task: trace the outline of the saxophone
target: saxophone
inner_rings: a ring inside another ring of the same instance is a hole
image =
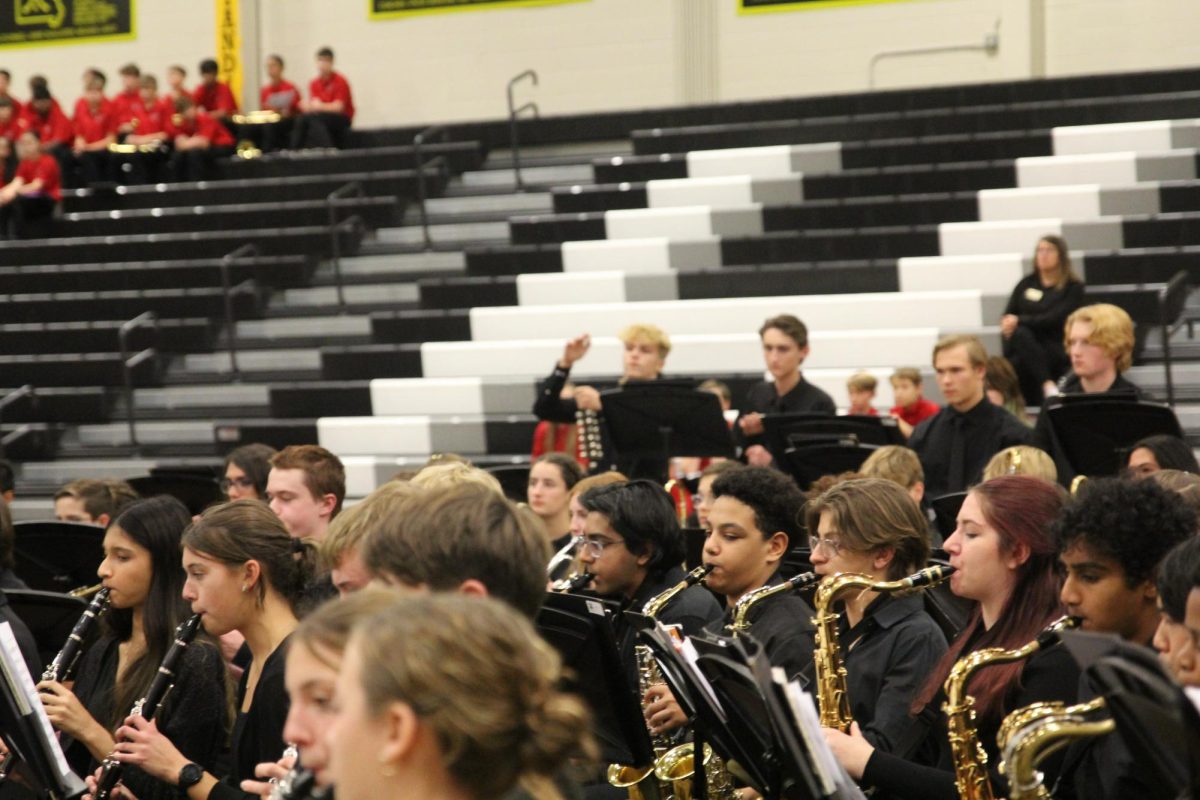
[[[617,764],[611,764],[606,772],[609,785],[628,790],[630,800],[667,800],[671,793],[669,786],[661,786],[653,780],[647,781],[654,773],[657,760],[671,748],[671,740],[668,735],[651,733],[651,739],[656,758],[655,764],[643,767]],[[655,619],[674,597],[688,588],[701,582],[711,570],[711,566],[702,566],[693,570],[681,581],[648,601],[642,608],[642,615]],[[635,648],[639,684],[639,697],[644,699],[651,686],[664,683],[664,679],[649,647],[639,643]]]
[[[1043,777],[1037,768],[1041,761],[1077,739],[1103,736],[1115,730],[1115,722],[1110,718],[1092,718],[1088,716],[1107,708],[1104,697],[1098,697],[1088,702],[1070,706],[1059,703],[1039,703],[1014,711],[1005,718],[997,739],[1004,755],[998,769],[1009,778],[1011,800],[1051,800],[1051,794],[1043,783]]]
[[[957,790],[962,800],[995,800],[987,768],[987,755],[979,741],[975,724],[974,700],[966,691],[967,684],[976,671],[986,666],[1017,661],[1029,657],[1039,650],[1056,644],[1060,632],[1078,625],[1078,618],[1065,616],[1049,624],[1036,639],[1016,649],[988,648],[971,653],[956,662],[944,685],[946,700],[942,710],[946,715]]]
[[[553,583],[551,591],[557,593],[574,593],[583,590],[596,577],[592,573],[586,571],[574,573]]]
[[[822,580],[816,592],[814,603],[816,612],[813,621],[816,632],[814,659],[817,698],[822,726],[848,732],[854,720],[850,706],[847,682],[847,672],[840,649],[838,633],[838,612],[832,608],[833,603],[853,589],[891,593],[932,587],[948,578],[956,569],[948,566],[934,566],[919,571],[903,579],[892,581],[876,581],[870,576],[858,573],[838,573]]]
[[[727,626],[727,630],[736,637],[745,634],[750,630],[751,624],[748,618],[750,610],[761,601],[778,594],[787,593],[804,589],[819,580],[819,576],[812,572],[806,572],[797,575],[777,585],[766,585],[746,593],[735,604],[733,612],[733,621]]]

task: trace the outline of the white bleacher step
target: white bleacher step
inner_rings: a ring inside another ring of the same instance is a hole
[[[1032,270],[1032,260],[1029,255],[1012,254],[921,257],[903,257],[897,260],[900,292],[948,290],[975,290],[1003,295],[1011,292],[1012,286]]]
[[[687,239],[710,236],[753,236],[763,234],[762,205],[746,204],[741,206],[718,207],[706,205],[662,208],[630,209],[606,211],[604,217],[607,239],[639,239],[658,237]]]
[[[537,185],[552,185],[591,182],[593,176],[590,164],[568,164],[569,165],[523,167],[521,172],[523,183]],[[510,168],[466,171],[460,175],[463,187],[504,187],[515,186],[515,171]]]
[[[158,459],[122,458],[118,459],[64,459],[42,462],[24,462],[18,466],[18,483],[36,483],[41,485],[58,486],[79,478],[103,478],[126,479],[148,474],[150,470],[161,463]]]
[[[678,277],[672,272],[642,274],[617,271],[568,273],[532,273],[518,275],[516,281],[519,306],[568,304],[586,298],[589,302],[620,303],[635,301],[678,300]]]
[[[1067,220],[1056,218],[1030,219],[1008,221],[943,223],[938,226],[940,251],[943,256],[980,255],[1013,253],[1023,255],[1032,254],[1038,240],[1046,234],[1058,235],[1068,241],[1073,250],[1107,250],[1120,249],[1123,245],[1123,227],[1121,217],[1107,217],[1090,220]]]
[[[890,292],[826,295],[810,295],[622,303],[582,303],[552,306],[477,307],[470,310],[472,338],[475,342],[516,339],[546,339],[559,343],[586,330],[596,335],[613,335],[625,326],[638,323],[654,323],[673,336],[680,334],[735,334],[757,330],[764,319],[780,313],[791,313],[803,319],[811,331],[851,330],[915,327],[979,327],[994,319],[990,298],[977,291],[935,291],[917,294]]]
[[[1178,119],[1057,127],[1051,130],[1053,150],[1056,155],[1075,155],[1120,152],[1150,153],[1171,150],[1200,147],[1200,119]]]
[[[457,378],[374,379],[370,383],[370,394],[373,414],[389,416],[447,414],[473,415],[529,413],[536,398],[536,388],[532,382],[511,382],[501,378],[489,379],[473,376]]]
[[[811,353],[806,362],[807,368],[863,368],[880,364],[919,365],[928,363],[933,346],[941,335],[951,332],[982,332],[982,326],[954,326],[947,328],[919,328],[825,331],[810,332]],[[525,339],[481,342],[428,342],[421,346],[422,374],[429,377],[542,377],[563,351],[561,340]],[[672,334],[672,351],[666,362],[669,370],[686,374],[717,374],[743,371],[761,362],[761,341],[755,332],[730,334]],[[588,358],[576,365],[571,374],[576,380],[609,374],[613,363],[619,363],[624,346],[613,336],[594,336]]]
[[[676,238],[658,237],[574,241],[564,242],[561,247],[563,271],[569,273],[600,271],[605,272],[612,271],[614,264],[619,264],[622,270],[628,273],[646,273],[665,272],[686,267],[695,269],[720,267],[722,263],[720,238],[713,236]]]
[[[698,178],[650,180],[646,185],[648,208],[663,208],[687,206],[704,206],[727,207],[757,204],[764,205],[779,205],[796,204],[803,201],[802,177],[798,175],[763,177],[753,177],[744,175]]]
[[[416,303],[419,299],[419,291],[415,283],[389,283],[381,284],[349,285],[344,287],[344,294],[347,304],[377,305],[389,303]],[[287,289],[273,296],[271,302],[271,308],[310,308],[314,307],[335,309],[337,301],[336,286],[321,286],[307,288]]]
[[[51,496],[17,496],[7,505],[14,522],[37,521],[54,519],[54,502]]]
[[[1005,189],[985,189],[978,193],[979,220],[983,222],[1032,219],[1052,217],[1068,220],[1083,220],[1110,216],[1156,214],[1160,211],[1160,191],[1157,183],[1123,186],[1079,185]]]
[[[808,172],[813,173],[835,172],[842,170],[841,146],[839,142],[795,145],[780,145],[712,150],[690,151],[686,156],[689,177],[710,177],[734,175],[745,175],[755,177],[766,177]]]
[[[468,243],[491,240],[500,241],[507,241],[509,237],[508,221],[492,221],[488,222],[442,223],[429,225],[430,238],[438,244]],[[379,228],[376,232],[376,242],[387,245],[420,245],[424,243],[424,235],[422,226],[415,224],[402,227]]]
[[[1017,186],[1023,188],[1078,185],[1124,186],[1152,181],[1196,179],[1196,153],[1191,149],[1158,153],[1119,152],[1063,156],[1025,157],[1016,159]]]
[[[388,278],[408,275],[421,276],[431,273],[459,273],[465,269],[465,255],[460,251],[430,251],[413,253],[344,257],[339,261],[344,279],[357,278],[368,279],[372,277]],[[334,272],[332,262],[324,261],[317,270],[314,279],[333,280]]]
[[[340,455],[429,455],[436,452],[486,452],[485,418],[479,416],[399,416],[395,417],[322,417],[317,420],[318,444]]]
[[[548,192],[527,192],[455,197],[440,197],[427,200],[426,205],[427,215],[450,216],[458,214],[468,215],[486,213],[505,213],[512,214],[535,213],[553,213],[552,195]],[[414,219],[420,219],[415,204],[411,209]]]
[[[253,350],[238,351],[238,365],[241,370],[252,372],[272,372],[319,371],[321,367],[320,351],[315,348],[294,348],[288,349]],[[222,374],[232,371],[229,352],[216,352],[214,353],[188,354],[172,365],[172,369],[185,373],[200,374]]]
[[[139,443],[146,445],[173,444],[211,444],[215,442],[214,427],[212,420],[199,421],[171,420],[173,421],[138,421],[136,428]],[[80,425],[75,430],[80,446],[125,446],[130,443],[128,426],[124,423],[108,423],[92,425]]]
[[[346,315],[332,316],[279,317],[259,320],[244,320],[236,323],[239,339],[261,342],[286,342],[297,339],[310,340],[315,337],[342,338],[361,338],[371,336],[371,324],[369,315]],[[347,290],[347,298],[350,303],[351,293]]]

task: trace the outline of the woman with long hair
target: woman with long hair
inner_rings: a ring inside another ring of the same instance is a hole
[[[126,764],[134,764],[193,800],[222,800],[246,797],[239,787],[241,781],[253,777],[255,764],[278,758],[285,747],[283,728],[289,704],[284,684],[284,661],[289,638],[298,624],[295,609],[314,571],[315,548],[312,542],[291,537],[282,523],[265,504],[252,500],[239,500],[208,509],[183,535],[183,565],[187,576],[181,592],[195,613],[202,613],[205,631],[216,637],[235,630],[243,635],[252,657],[238,684],[231,747],[231,771],[223,778],[184,755],[177,743],[140,717],[129,717],[117,735],[127,740],[117,747],[117,757]]]
[[[540,457],[531,466],[527,488],[527,501],[530,508],[541,520],[545,528],[547,539],[551,544],[552,549],[557,550],[564,546],[570,538],[571,518],[569,504],[571,490],[584,476],[583,468],[572,458],[561,453],[550,453]]]
[[[1062,488],[1031,476],[1013,475],[993,479],[970,489],[958,516],[958,527],[943,545],[955,570],[950,582],[953,593],[977,602],[968,624],[933,669],[909,710],[928,725],[923,746],[911,762],[873,747],[856,728],[849,734],[826,729],[826,738],[849,774],[865,786],[873,786],[890,797],[957,800],[945,715],[941,711],[944,698],[942,687],[958,659],[983,648],[1013,649],[1025,645],[1065,612],[1059,597],[1062,579],[1050,526],[1065,504]],[[1079,669],[1061,646],[1044,649],[1026,660],[979,669],[966,688],[974,701],[978,738],[988,753],[993,783],[997,781],[996,731],[1007,712],[1039,701],[1074,701],[1078,685]],[[1053,785],[1054,764],[1043,765],[1047,785]]]
[[[136,701],[146,693],[174,639],[175,628],[192,614],[181,595],[185,577],[181,564],[181,535],[190,522],[190,512],[176,499],[162,496],[132,503],[117,515],[104,533],[104,558],[97,571],[110,595],[111,609],[101,620],[101,636],[82,656],[72,689],[51,680],[38,685],[49,719],[63,735],[64,750],[74,771],[86,776],[110,753],[121,736],[120,727]],[[177,743],[186,760],[214,768],[228,732],[230,706],[226,670],[219,652],[210,639],[198,638],[185,652],[175,683],[153,724]],[[124,782],[138,798],[175,798],[174,786],[136,768],[124,771]]]
[[[503,796],[517,785],[537,800],[555,800],[562,796],[552,778],[571,757],[595,755],[588,734],[587,712],[580,699],[560,691],[561,666],[558,656],[536,633],[530,621],[495,599],[441,593],[400,598],[393,606],[357,622],[341,663],[334,698],[335,719],[324,731],[329,776],[340,800],[381,800],[404,797],[440,797],[476,800]]]

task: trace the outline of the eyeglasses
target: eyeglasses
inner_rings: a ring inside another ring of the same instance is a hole
[[[843,546],[839,539],[822,538],[818,536],[809,535],[808,539],[811,552],[815,552],[819,547],[826,547],[826,553],[835,557],[839,555]]]
[[[582,538],[582,542],[580,550],[581,554],[587,554],[594,558],[598,558],[602,555],[605,548],[614,545],[624,545],[624,540],[610,540],[598,536],[584,535]]]
[[[241,477],[233,479],[225,478],[220,481],[220,487],[222,491],[227,492],[234,485],[242,489],[254,488],[255,484],[253,480],[247,477]]]

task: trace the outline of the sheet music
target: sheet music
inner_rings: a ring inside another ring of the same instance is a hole
[[[727,720],[727,716],[711,685],[699,668],[697,663],[699,655],[690,639],[685,638],[678,648],[689,668],[696,683],[700,686],[723,721]]]
[[[821,787],[826,796],[835,795],[840,798],[866,798],[863,793],[840,765],[826,741],[821,729],[815,698],[795,681],[789,681],[784,671],[777,667],[771,671],[777,683],[784,686],[786,696],[798,725],[799,732],[812,758],[813,773],[821,783]]]
[[[1183,690],[1186,696],[1196,708],[1197,712],[1200,713],[1200,688],[1196,687],[1184,687]]]
[[[49,747],[60,775],[65,776],[72,773],[35,688],[35,684],[26,664],[16,639],[8,622],[0,622],[0,668],[13,696],[17,701],[19,710],[22,716],[34,715],[42,728],[44,743]]]

